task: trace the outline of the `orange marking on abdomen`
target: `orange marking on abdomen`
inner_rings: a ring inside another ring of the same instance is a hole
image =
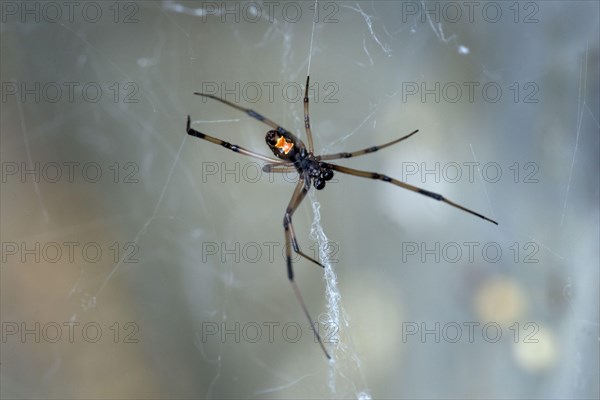
[[[294,144],[286,141],[284,136],[281,136],[278,140],[275,146],[275,147],[279,148],[283,150],[284,154],[288,154],[292,148],[293,148]]]

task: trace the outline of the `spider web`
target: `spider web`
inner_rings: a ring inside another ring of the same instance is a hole
[[[35,168],[36,163],[97,162],[104,175],[98,182],[87,182],[79,175],[54,182],[3,175],[1,199],[2,264],[0,289],[3,335],[14,325],[88,323],[101,325],[104,339],[94,343],[77,334],[71,343],[65,327],[58,343],[12,335],[2,336],[1,397],[120,398],[296,398],[300,397],[409,398],[567,398],[598,397],[598,244],[599,84],[597,3],[518,2],[518,24],[508,2],[498,23],[483,20],[451,22],[453,2],[296,2],[303,14],[293,23],[295,7],[257,3],[261,13],[231,3],[137,2],[136,23],[117,23],[107,2],[99,24],[82,20],[34,23],[2,22],[2,82],[99,82],[104,94],[97,104],[76,96],[73,101],[17,101],[10,95],[2,101],[1,150],[3,174],[13,165]],[[282,217],[293,187],[293,177],[255,175],[260,164],[184,134],[185,116],[191,115],[195,129],[267,155],[264,124],[216,102],[202,102],[192,91],[229,88],[227,99],[256,110],[305,138],[302,102],[294,90],[303,87],[308,69],[311,76],[311,120],[317,154],[348,151],[384,143],[418,128],[420,132],[408,141],[376,154],[338,162],[349,167],[384,173],[423,187],[500,221],[496,228],[442,204],[386,184],[338,174],[323,192],[311,193],[293,216],[300,247],[326,264],[325,273],[304,260],[295,260],[296,279],[310,309],[336,362],[326,362],[289,287],[284,266]],[[504,90],[501,101],[484,101],[479,89],[474,102],[406,96],[407,84],[436,83],[495,82]],[[58,243],[66,254],[65,242],[80,242],[73,263],[64,256],[57,262],[10,255],[6,244]],[[472,343],[464,323],[491,320],[503,327],[502,340],[492,344],[478,330]],[[435,330],[435,323],[461,325],[464,336],[454,344],[443,333],[405,336],[407,326]],[[435,166],[461,165],[462,180],[436,179]],[[104,253],[97,263],[84,259],[79,250],[86,243],[98,244]],[[490,262],[481,255],[482,245],[493,243],[504,252],[500,262]],[[538,327],[539,346],[523,342],[528,321]],[[281,336],[285,325],[303,328],[298,342]],[[457,263],[448,261],[453,254],[435,250],[436,243],[450,251],[458,246],[464,253]],[[124,102],[127,81],[135,83],[134,103]],[[503,177],[492,183],[489,162],[499,164]],[[465,243],[480,243],[471,263]],[[522,101],[533,89],[537,84],[536,104]],[[257,325],[263,336],[256,343],[250,339]],[[133,323],[135,343],[124,341]],[[416,255],[407,255],[407,245],[422,248]],[[118,18],[123,20],[131,10],[121,6]],[[435,5],[449,14],[437,20]],[[514,340],[514,323],[519,323],[520,339]],[[124,182],[131,170],[139,182]],[[275,330],[274,341],[267,340],[269,325]],[[435,11],[410,13],[410,7]],[[115,82],[119,88],[118,101],[113,100]],[[257,84],[263,95],[252,99]],[[215,325],[220,334],[206,335]],[[522,23],[532,15],[538,22]],[[464,163],[477,163],[470,172]]]

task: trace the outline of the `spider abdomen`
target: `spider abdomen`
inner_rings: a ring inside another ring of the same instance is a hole
[[[298,153],[298,148],[304,148],[303,144],[290,133],[284,130],[279,131],[275,130],[267,131],[265,138],[267,144],[277,158],[288,160],[295,160]]]

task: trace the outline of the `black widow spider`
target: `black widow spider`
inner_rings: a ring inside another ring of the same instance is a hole
[[[379,173],[363,171],[328,163],[323,161],[354,157],[371,153],[400,142],[414,135],[418,130],[414,131],[407,135],[385,144],[351,152],[315,156],[309,116],[309,101],[308,97],[309,77],[307,75],[304,100],[304,117],[305,127],[308,143],[308,149],[298,137],[269,119],[250,109],[244,108],[225,100],[209,94],[194,92],[195,95],[211,98],[241,111],[273,128],[267,132],[265,139],[267,144],[274,154],[280,160],[264,156],[241,147],[197,131],[191,127],[190,115],[187,119],[187,134],[194,136],[222,146],[235,152],[269,162],[263,168],[263,172],[274,173],[284,173],[294,167],[299,175],[299,179],[284,215],[283,222],[286,245],[286,257],[288,277],[297,299],[314,331],[320,346],[328,359],[331,359],[318,333],[298,287],[295,282],[291,254],[291,247],[299,255],[323,268],[322,264],[301,251],[297,241],[292,222],[292,215],[305,197],[312,183],[317,190],[323,189],[328,181],[332,179],[335,171],[360,177],[381,180],[443,202],[488,221],[498,225],[497,222],[451,201],[439,194],[428,191]]]

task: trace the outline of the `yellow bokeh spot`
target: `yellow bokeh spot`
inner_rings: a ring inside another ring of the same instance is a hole
[[[522,290],[519,284],[512,280],[504,278],[494,278],[484,283],[480,288],[476,298],[476,308],[481,320],[487,322],[495,322],[503,326],[509,326],[518,321],[524,314],[526,304],[526,300]]]

